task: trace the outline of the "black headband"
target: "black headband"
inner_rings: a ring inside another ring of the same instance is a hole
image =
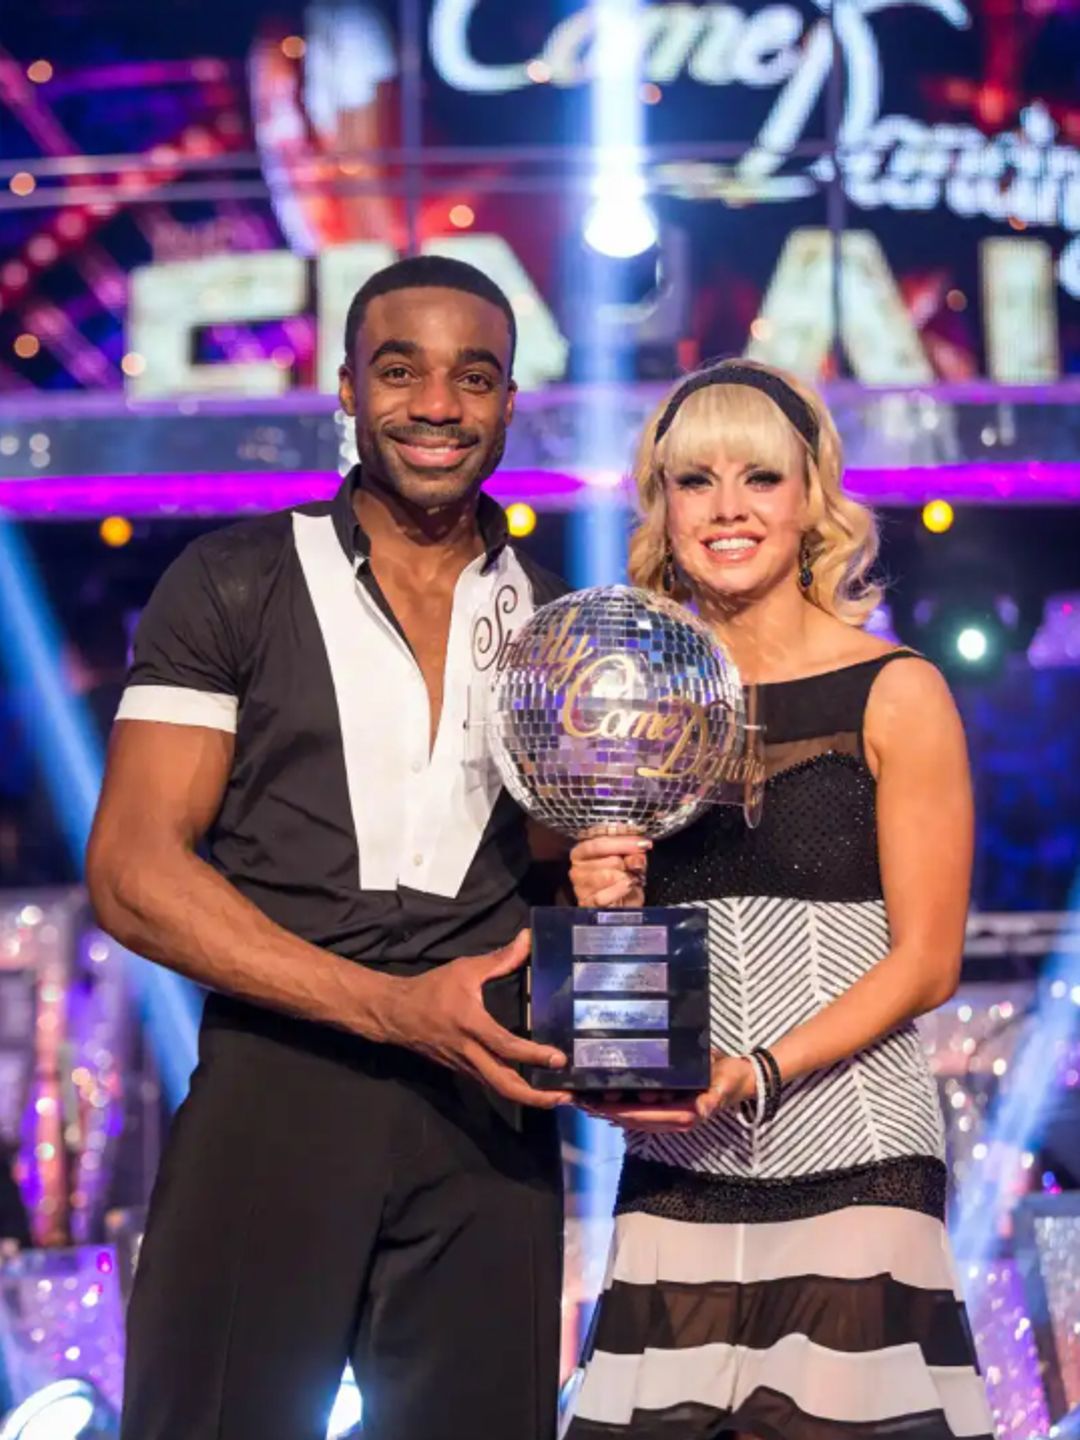
[[[670,428],[680,407],[690,395],[701,389],[715,385],[741,385],[756,389],[765,394],[776,404],[803,439],[816,459],[819,435],[819,424],[811,408],[794,389],[774,373],[734,362],[725,362],[692,376],[676,390],[656,427],[655,442],[659,443]]]

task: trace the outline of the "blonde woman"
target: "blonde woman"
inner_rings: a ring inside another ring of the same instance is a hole
[[[629,555],[632,582],[691,602],[727,647],[746,681],[759,685],[767,730],[767,788],[762,825],[749,831],[737,810],[720,808],[654,848],[627,838],[592,838],[574,848],[572,875],[580,904],[696,904],[708,907],[714,984],[712,1088],[693,1103],[593,1107],[627,1131],[613,1248],[568,1440],[702,1440],[732,1433],[782,1440],[929,1440],[990,1435],[993,1430],[943,1227],[946,1174],[938,1097],[912,1021],[952,995],[959,975],[972,850],[972,813],[964,733],[942,676],[920,657],[874,638],[862,628],[878,597],[866,576],[877,549],[873,516],[841,491],[841,443],[821,399],[795,380],[767,367],[734,361],[689,377],[656,415],[642,443],[637,478],[643,517]]]

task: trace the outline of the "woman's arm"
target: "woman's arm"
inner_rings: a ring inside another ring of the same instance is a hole
[[[959,715],[942,675],[927,662],[915,658],[896,661],[883,670],[870,693],[864,732],[868,760],[878,779],[877,814],[881,876],[892,941],[890,951],[851,988],[771,1047],[786,1081],[828,1066],[870,1045],[901,1023],[939,1006],[954,993],[960,976],[973,850],[973,809],[966,746]]]

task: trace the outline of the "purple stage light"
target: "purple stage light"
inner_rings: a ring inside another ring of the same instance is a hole
[[[282,509],[331,496],[341,479],[329,472],[244,472],[82,477],[62,476],[0,481],[0,515],[19,519],[90,520],[118,513],[129,517],[170,518],[224,517]],[[524,500],[540,510],[569,509],[585,486],[582,478],[553,472],[509,471],[495,476],[486,488],[502,505]]]
[[[274,510],[326,497],[334,488],[338,479],[328,471],[267,471],[40,477],[0,480],[0,515],[23,519],[91,519],[119,513],[134,517],[223,517]],[[846,473],[846,489],[854,496],[879,505],[914,506],[936,497],[962,504],[1044,504],[1080,503],[1080,462],[1047,464],[979,464],[891,469],[854,468]],[[594,490],[585,476],[539,470],[507,471],[495,475],[487,488],[502,504],[523,501],[542,511],[574,510]]]
[[[995,463],[982,462],[895,468],[850,467],[845,474],[845,489],[855,497],[880,505],[921,505],[935,498],[945,499],[954,504],[1056,504],[1080,502],[1080,463],[1019,461]]]

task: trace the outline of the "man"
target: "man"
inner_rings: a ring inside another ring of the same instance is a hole
[[[210,988],[192,1092],[177,1117],[154,1196],[131,1308],[124,1440],[320,1440],[345,1360],[352,1358],[365,1401],[364,1433],[380,1440],[550,1440],[555,1427],[561,1238],[559,1156],[550,1096],[526,1085],[516,1064],[565,1064],[564,1056],[511,1034],[519,1020],[527,843],[522,819],[476,746],[475,676],[495,660],[501,638],[562,587],[509,548],[502,510],[478,488],[499,462],[514,404],[512,312],[504,294],[480,272],[456,261],[424,256],[382,270],[356,295],[347,322],[340,400],[355,421],[360,464],[332,501],[245,522],[196,540],[161,579],[141,622],[87,862],[91,894],[102,924],[125,944]],[[195,853],[206,835],[209,864]]]

